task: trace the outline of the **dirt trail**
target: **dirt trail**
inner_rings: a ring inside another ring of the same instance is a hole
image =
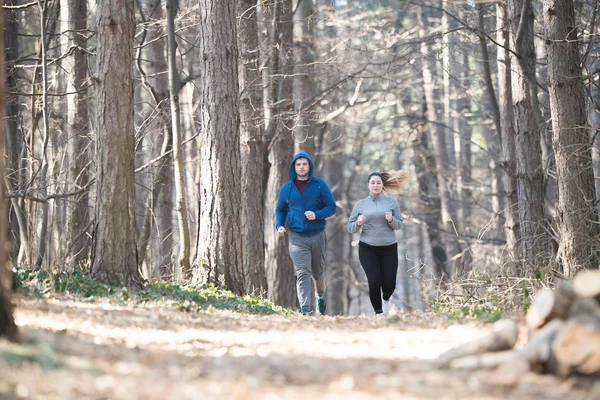
[[[121,306],[101,301],[93,303],[72,299],[46,299],[18,298],[16,320],[26,337],[37,339],[37,347],[56,368],[44,369],[37,363],[21,362],[15,365],[0,356],[0,399],[191,399],[390,399],[570,399],[600,399],[600,382],[579,379],[559,380],[553,377],[527,374],[515,385],[506,385],[491,371],[438,371],[431,368],[430,361],[451,346],[480,337],[490,326],[481,322],[453,323],[425,315],[393,316],[389,318],[349,317],[255,316],[228,312],[200,313],[182,311],[170,308]],[[1,341],[0,353],[22,351],[33,346],[17,346]]]

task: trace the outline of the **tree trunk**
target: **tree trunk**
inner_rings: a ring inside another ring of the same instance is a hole
[[[198,253],[194,268],[194,278],[226,288],[237,294],[244,294],[244,285],[241,229],[241,180],[239,136],[238,75],[237,69],[238,57],[235,3],[212,0],[200,0],[201,54],[200,74],[203,78],[201,93],[201,121],[203,135],[201,145],[201,181]]]
[[[18,340],[18,329],[14,321],[12,310],[10,286],[12,272],[10,266],[8,258],[8,239],[7,234],[9,229],[6,191],[6,186],[0,183],[0,337],[5,337],[11,340]],[[4,150],[4,124],[0,124],[0,166],[0,182],[4,182],[6,176]],[[6,78],[4,68],[0,68],[0,119],[4,118],[5,87]],[[0,32],[4,32],[4,10],[0,8]],[[4,35],[0,35],[0,49],[4,49]],[[0,52],[0,65],[4,65],[4,52]]]
[[[487,37],[483,35],[479,35],[479,42],[482,58],[481,64],[482,66],[487,98],[486,107],[489,108],[494,122],[494,129],[487,127],[485,129],[485,135],[489,156],[489,166],[492,176],[492,187],[491,185],[493,211],[497,216],[499,226],[504,226],[505,222],[505,200],[503,194],[505,190],[500,162],[502,145],[501,140],[502,125],[501,121],[502,119],[491,70],[492,61],[488,49],[488,42]],[[480,32],[485,32],[486,27],[484,21],[486,7],[485,9],[480,3],[478,6],[478,26]],[[497,52],[500,52],[499,45]]]
[[[516,184],[516,132],[514,124],[514,107],[512,99],[511,56],[509,50],[512,48],[507,11],[507,5],[503,3],[497,3],[497,19],[498,43],[502,44],[497,49],[497,60],[500,116],[502,156],[501,165],[504,171],[503,175],[505,195],[505,217],[504,228],[509,258],[506,263],[515,276],[522,276],[523,272],[516,260],[519,260],[519,251],[518,244],[520,240],[518,209],[518,200]]]
[[[133,93],[141,99],[135,99],[136,103],[147,103],[155,108],[143,113],[156,114],[155,118],[148,117],[144,129],[139,135],[138,148],[146,149],[135,160],[145,162],[149,171],[145,174],[136,176],[137,187],[150,188],[143,201],[136,202],[136,215],[143,215],[138,238],[138,261],[140,269],[146,278],[158,276],[169,280],[173,275],[172,261],[173,241],[173,223],[172,212],[174,208],[173,201],[173,144],[170,113],[168,106],[169,88],[168,84],[167,63],[164,52],[165,46],[162,29],[152,29],[151,21],[164,20],[163,10],[160,0],[145,0],[143,6],[138,4],[141,26],[135,61],[143,89]],[[162,135],[162,143],[160,147],[155,144],[160,141],[159,135]],[[143,193],[137,197],[143,197]]]
[[[551,257],[551,242],[544,207],[545,202],[544,175],[540,142],[543,122],[537,97],[537,90],[533,23],[534,15],[530,0],[516,0],[509,3],[509,9],[510,21],[514,37],[515,51],[518,56],[513,64],[513,95],[516,126],[516,168],[519,221],[521,240],[520,247],[522,256],[527,263],[534,268],[546,268]]]
[[[451,275],[450,267],[448,264],[448,257],[441,234],[441,208],[439,194],[440,192],[437,187],[437,182],[434,175],[436,167],[434,158],[426,134],[423,134],[413,142],[413,160],[418,186],[418,194],[422,207],[421,211],[425,219],[433,260],[433,275],[436,280],[442,283],[449,282]]]
[[[262,97],[261,78],[259,68],[258,39],[258,28],[256,0],[238,0],[239,27],[238,38],[238,45],[240,54],[239,71],[240,105],[240,145],[242,173],[241,177],[242,209],[241,221],[242,236],[244,281],[246,293],[252,293],[261,294],[267,291],[266,269],[265,268],[264,229],[256,229],[264,226],[263,204],[265,164],[264,154],[265,148],[262,135]]]
[[[9,191],[17,191],[23,189],[24,169],[22,154],[25,150],[23,134],[19,127],[20,112],[18,95],[6,95],[6,128],[7,164],[7,184]],[[23,198],[14,197],[10,199],[11,207],[9,213],[10,217],[13,252],[18,265],[31,265],[28,223]],[[18,13],[13,9],[6,9],[6,44],[7,92],[17,91],[19,83],[17,78],[19,69],[15,64],[19,56],[19,45],[18,34],[19,30]],[[14,6],[15,0],[9,0],[4,3],[8,6]]]
[[[85,43],[81,34],[87,27],[87,2],[68,1],[69,45],[73,48],[70,60],[72,71],[69,76],[67,90],[69,94],[67,98],[67,134],[69,138],[67,146],[67,153],[69,161],[68,180],[74,189],[82,187],[89,181],[88,167],[91,155],[91,140],[88,122],[88,99],[87,82],[88,60],[85,51]],[[88,191],[77,196],[76,201],[67,201],[66,239],[69,244],[70,253],[66,254],[68,267],[73,269],[89,258],[90,248],[89,234],[90,228],[89,198]]]
[[[277,0],[268,7],[269,2],[262,3],[263,8],[271,18],[269,66],[266,70],[267,75],[264,79],[269,83],[266,101],[270,109],[267,115],[268,121],[265,138],[268,144],[268,160],[270,167],[266,188],[265,219],[265,238],[266,246],[265,261],[267,268],[268,298],[278,304],[285,307],[295,307],[297,302],[296,295],[294,269],[288,251],[288,240],[286,235],[283,239],[278,237],[275,230],[275,207],[280,187],[289,179],[288,169],[293,155],[294,144],[290,130],[291,122],[290,116],[292,108],[293,80],[291,76],[293,55],[293,39],[292,4],[291,0]]]
[[[350,238],[346,228],[347,218],[343,213],[339,212],[327,221],[327,290],[329,294],[327,306],[327,315],[345,315],[348,311],[348,300],[342,294],[348,290],[347,276],[349,276],[346,247],[350,243]],[[327,135],[330,139],[325,141],[326,146],[324,160],[324,170],[326,182],[331,186],[334,199],[341,199],[343,192],[343,177],[341,173],[344,169],[344,155],[343,151],[345,143],[344,135],[339,133],[342,128],[333,126]]]
[[[178,263],[184,278],[191,278],[190,247],[190,236],[188,218],[187,204],[185,194],[185,183],[181,126],[181,115],[179,101],[180,82],[176,62],[176,53],[177,43],[175,39],[175,29],[174,22],[177,11],[175,0],[168,0],[166,5],[167,13],[168,57],[168,71],[170,99],[173,152],[175,191],[179,238],[179,248]]]
[[[98,36],[97,57],[98,82],[97,103],[98,123],[96,135],[96,197],[92,273],[103,282],[117,282],[131,286],[137,285],[141,282],[137,267],[137,255],[134,210],[134,151],[132,49],[135,26],[133,3],[127,0],[98,0]]]
[[[40,196],[43,201],[41,206],[42,208],[38,233],[38,251],[35,264],[36,269],[41,267],[45,255],[48,239],[47,239],[49,212],[49,202],[47,198],[48,192],[48,173],[49,165],[47,153],[50,133],[48,113],[48,87],[47,64],[46,22],[47,16],[47,4],[38,1],[38,5],[40,9],[40,39],[41,69],[42,91],[41,95],[42,99],[41,110],[43,124],[42,129],[41,163],[39,173],[39,178]]]
[[[310,21],[314,14],[313,0],[299,0],[295,14],[293,26],[294,42],[294,110],[296,114],[296,119],[294,125],[295,152],[304,151],[312,157],[316,156],[317,144],[315,121],[311,111],[307,111],[307,107],[312,100],[316,87],[314,65],[316,52],[313,42],[313,35]]]
[[[565,276],[572,277],[581,269],[599,269],[599,249],[597,241],[600,231],[596,209],[595,187],[587,121],[584,90],[577,34],[572,0],[544,0],[543,4],[546,33],[546,47],[548,63],[548,85],[552,115],[553,145],[555,154],[559,189],[558,216],[559,234],[559,251],[558,255]]]
[[[440,194],[442,222],[445,232],[445,240],[446,250],[453,259],[452,274],[459,278],[463,273],[463,266],[461,254],[461,247],[458,241],[457,232],[457,214],[449,183],[453,178],[450,174],[450,166],[447,149],[445,133],[440,124],[440,113],[437,106],[440,102],[439,94],[435,87],[435,66],[432,59],[428,42],[422,41],[421,46],[423,79],[424,91],[427,108],[426,113],[429,123],[436,165],[436,177]],[[424,37],[428,29],[428,17],[422,8],[419,12],[419,24],[420,36]]]

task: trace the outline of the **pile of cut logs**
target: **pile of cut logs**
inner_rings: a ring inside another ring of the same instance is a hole
[[[440,355],[435,361],[437,368],[466,368],[471,369],[494,368],[512,380],[516,380],[525,373],[530,372],[549,373],[564,377],[574,374],[600,376],[600,270],[587,270],[581,272],[571,281],[561,281],[554,290],[543,289],[538,292],[527,312],[525,321],[527,326],[522,336],[526,336],[526,340],[519,340],[524,344],[515,346],[519,338],[519,326],[515,321],[507,319],[498,321],[493,324],[491,333],[477,340],[463,344]]]

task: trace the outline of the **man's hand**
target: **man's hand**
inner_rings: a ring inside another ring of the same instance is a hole
[[[282,226],[277,229],[278,238],[279,237],[283,237],[285,235],[286,231],[285,227]]]
[[[312,221],[316,219],[315,213],[311,211],[306,211],[304,214],[307,219]]]
[[[357,225],[359,226],[363,225],[366,220],[366,217],[362,214],[358,216],[357,221]]]

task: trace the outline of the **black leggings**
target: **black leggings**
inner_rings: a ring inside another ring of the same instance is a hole
[[[367,277],[369,288],[369,295],[371,303],[375,312],[382,313],[382,294],[384,300],[388,300],[392,295],[396,286],[396,278],[398,266],[398,262],[397,243],[386,246],[372,246],[359,241],[359,259]]]

